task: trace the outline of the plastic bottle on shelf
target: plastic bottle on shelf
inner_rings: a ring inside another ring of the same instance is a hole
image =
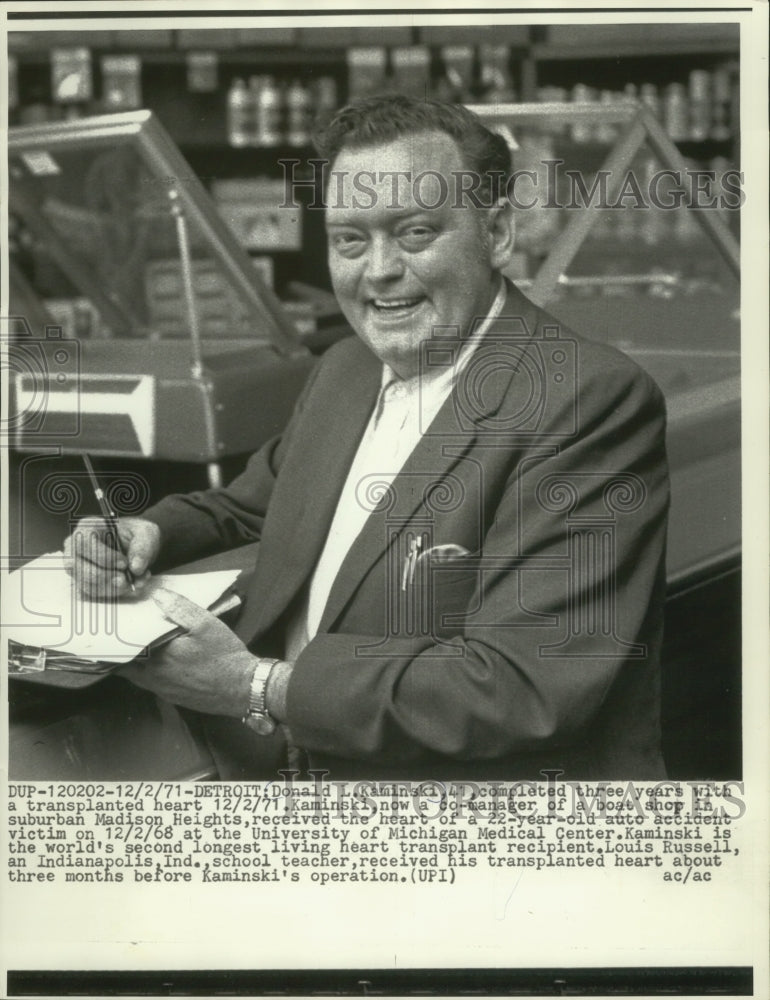
[[[256,131],[257,145],[267,147],[278,145],[282,139],[282,93],[272,76],[264,76],[262,80],[262,84],[257,95],[256,106]]]
[[[293,80],[286,93],[286,139],[289,145],[297,147],[308,145],[310,138],[311,98],[310,91],[297,80]]]
[[[260,145],[258,131],[258,110],[259,96],[264,83],[264,76],[258,75],[251,75],[248,81],[249,107],[248,132],[248,146],[256,147]]]
[[[690,136],[689,123],[689,103],[687,97],[687,91],[684,85],[680,83],[671,83],[666,88],[664,96],[664,126],[670,138],[675,141],[687,140]]]
[[[232,83],[227,95],[227,125],[228,141],[232,147],[244,147],[248,145],[250,140],[251,112],[251,95],[243,79],[236,78]]]
[[[708,138],[710,133],[712,116],[711,81],[709,71],[701,70],[693,70],[689,76],[689,136],[691,140],[702,141]]]

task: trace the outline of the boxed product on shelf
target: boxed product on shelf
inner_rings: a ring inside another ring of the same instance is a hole
[[[301,209],[284,205],[286,194],[283,180],[257,178],[218,180],[212,184],[211,192],[220,213],[242,246],[249,250],[262,251],[296,251],[302,249],[302,236],[303,230]]]
[[[230,337],[249,336],[246,321],[246,309],[212,260],[200,259],[192,262],[196,312],[202,337]],[[182,271],[178,260],[169,259],[150,262],[145,268],[145,288],[151,329],[158,337],[189,337],[189,320],[186,312]]]

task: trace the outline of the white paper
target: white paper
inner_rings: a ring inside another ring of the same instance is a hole
[[[10,575],[2,603],[8,638],[25,645],[65,652],[79,657],[121,663],[129,661],[150,643],[176,627],[163,614],[151,596],[158,588],[165,588],[186,597],[202,607],[211,606],[234,581],[239,573],[238,569],[195,574],[172,574],[153,577],[139,595],[127,597],[119,601],[92,601],[79,595],[72,579],[65,571],[62,552],[57,552],[38,557]]]

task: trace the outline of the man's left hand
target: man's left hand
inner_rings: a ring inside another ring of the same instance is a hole
[[[153,653],[147,660],[124,665],[118,670],[118,674],[174,704],[210,714],[242,717],[246,712],[249,701],[249,690],[257,659],[228,627],[214,615],[186,598],[169,590],[159,589],[152,596],[169,621],[184,628],[187,634],[172,640]]]

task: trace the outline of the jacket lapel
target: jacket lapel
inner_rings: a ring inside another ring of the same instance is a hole
[[[501,354],[500,338],[509,341],[512,336],[524,351],[535,330],[537,309],[511,285],[502,313],[493,323],[433,421],[393,481],[388,496],[371,514],[342,564],[332,587],[319,627],[319,632],[329,631],[356,591],[363,578],[398,537],[399,531],[425,504],[425,491],[445,480],[445,491],[439,502],[451,503],[452,483],[446,476],[472,448],[484,426],[498,414],[516,374],[515,366]]]
[[[267,630],[287,608],[315,566],[328,533],[341,490],[377,396],[381,377],[381,363],[361,344],[347,361],[335,382],[337,393],[330,401],[328,394],[320,394],[316,403],[311,400],[302,418],[283,467],[271,503],[271,512],[276,516],[271,529],[263,536],[254,574],[250,583],[247,607],[238,623],[237,632],[246,641]]]
[[[272,531],[263,537],[246,609],[236,629],[245,642],[270,628],[289,605],[312,572],[321,553],[344,484],[377,395],[381,377],[381,362],[360,343],[335,375],[332,390],[318,394],[318,404],[308,406],[279,479],[284,486],[270,501],[280,507]],[[343,562],[331,590],[318,631],[329,631],[365,576],[399,535],[395,525],[404,526],[424,504],[425,487],[442,480],[474,445],[486,422],[494,419],[507,395],[515,370],[500,357],[500,338],[509,338],[512,332],[523,349],[536,327],[539,311],[510,284],[506,303],[432,423],[392,483],[389,496],[396,498],[393,506],[382,504],[372,512]]]

